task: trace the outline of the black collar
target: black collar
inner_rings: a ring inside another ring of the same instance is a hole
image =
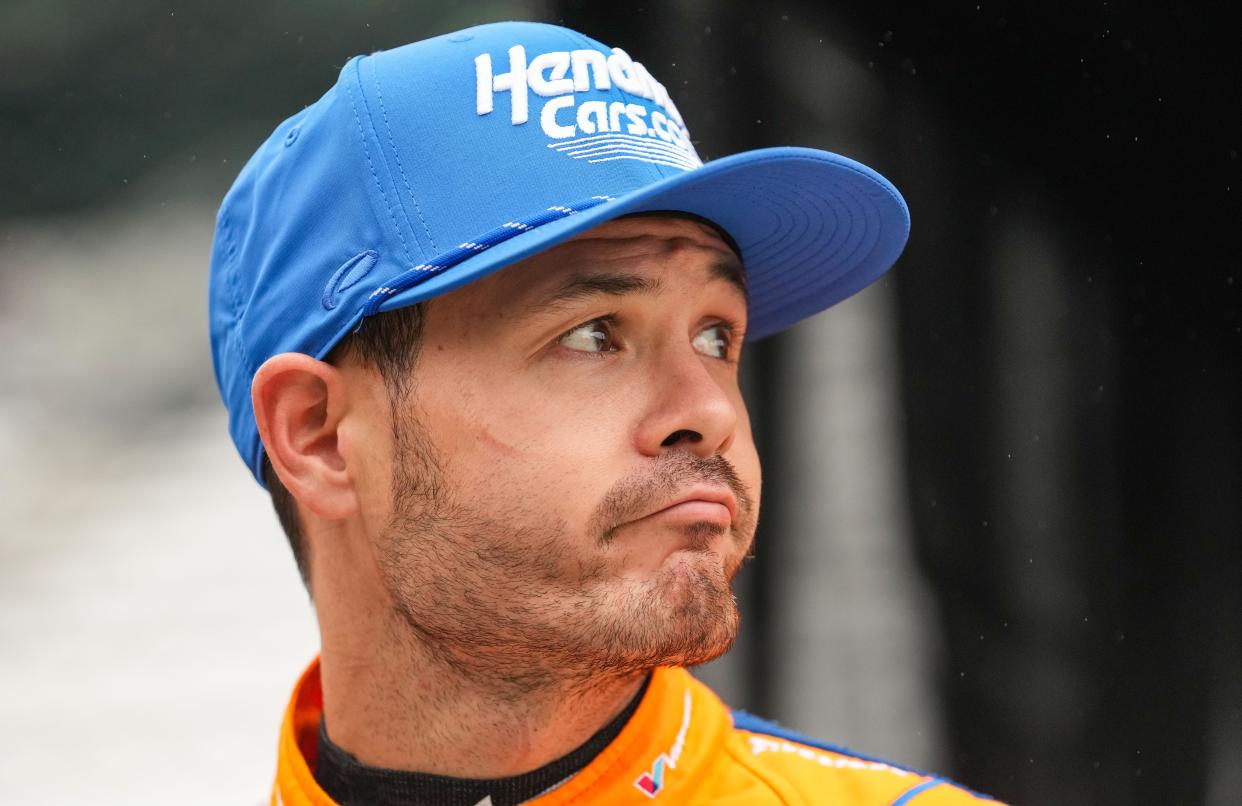
[[[561,758],[530,772],[500,779],[467,779],[413,772],[389,770],[365,765],[330,740],[325,721],[321,718],[315,778],[321,788],[341,806],[478,806],[489,798],[491,806],[514,806],[535,798],[555,788],[584,768],[617,737],[637,709],[650,681],[649,674],[639,691],[623,711],[580,746]]]

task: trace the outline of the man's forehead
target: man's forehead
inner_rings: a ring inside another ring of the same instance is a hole
[[[597,239],[620,239],[645,236],[656,238],[673,238],[689,236],[702,239],[705,244],[736,253],[730,242],[720,229],[710,222],[690,214],[669,211],[665,212],[634,213],[606,222],[571,239],[567,243]]]
[[[600,272],[614,272],[647,268],[678,252],[693,254],[691,261],[703,267],[707,279],[723,279],[734,284],[745,297],[745,276],[741,262],[734,250],[713,225],[686,217],[656,215],[638,215],[613,220],[506,269],[498,274],[503,284],[517,286],[525,293],[540,295],[558,287],[567,277]]]

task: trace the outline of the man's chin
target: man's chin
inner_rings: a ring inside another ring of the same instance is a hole
[[[666,594],[670,626],[684,637],[687,650],[679,660],[678,665],[695,665],[712,660],[727,652],[736,638],[740,617],[734,595],[719,555],[710,552],[683,552],[686,556],[673,566],[673,578]]]
[[[651,595],[660,598],[667,607],[674,610],[711,610],[714,604],[724,599],[733,600],[721,555],[712,550],[687,549],[675,551],[669,555],[651,581]]]
[[[617,642],[612,648],[613,658],[635,670],[664,666],[693,666],[713,660],[727,652],[736,638],[740,617],[719,555],[709,551],[678,551],[668,558],[658,574],[625,597],[629,604],[622,628],[613,632]]]

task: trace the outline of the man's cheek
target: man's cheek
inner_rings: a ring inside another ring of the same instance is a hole
[[[580,515],[576,510],[592,511],[621,470],[612,467],[617,464],[615,447],[610,449],[607,444],[610,440],[597,427],[568,428],[563,424],[529,419],[520,423],[512,421],[473,424],[464,440],[460,440],[447,458],[455,477],[469,475],[468,486],[493,500],[502,490],[505,498],[529,506],[539,501],[551,511],[577,520]]]
[[[556,407],[539,400],[531,401],[528,408],[507,408],[501,416],[493,420],[491,433],[515,452],[532,456],[547,455],[569,459],[580,457],[603,457],[618,454],[626,448],[628,431],[618,417],[609,416],[616,410],[608,402],[597,398],[590,398],[581,405],[573,407]]]

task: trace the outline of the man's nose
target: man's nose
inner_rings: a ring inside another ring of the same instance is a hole
[[[716,360],[702,356],[688,345],[683,349],[667,350],[651,369],[649,382],[651,391],[647,413],[639,427],[638,446],[642,453],[652,456],[674,449],[687,450],[705,457],[724,453],[732,444],[738,421],[736,404],[720,381],[720,373],[711,372],[706,362]]]

